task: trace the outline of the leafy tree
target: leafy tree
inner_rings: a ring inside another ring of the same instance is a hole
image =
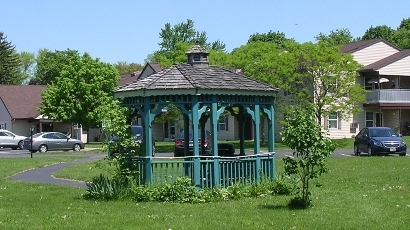
[[[385,40],[394,44],[395,40],[394,39],[395,30],[390,27],[386,26],[387,25],[384,25],[380,26],[376,26],[374,27],[372,26],[367,30],[366,31],[362,37],[362,40],[368,40],[372,39],[381,38],[385,39]]]
[[[279,48],[284,49],[285,49],[286,43],[290,41],[294,41],[294,39],[292,39],[286,38],[285,34],[281,32],[274,32],[270,31],[267,33],[256,33],[250,36],[247,43],[248,44],[252,42],[268,42],[276,44]]]
[[[102,121],[106,118],[106,114],[102,112],[105,106],[113,104],[112,90],[113,92],[119,79],[119,75],[117,70],[109,64],[103,63],[87,54],[72,56],[68,60],[67,64],[63,66],[58,78],[52,81],[47,90],[43,92],[42,96],[43,100],[42,105],[39,109],[40,113],[57,120],[60,120],[67,123],[80,124],[88,131],[90,127],[99,127]]]
[[[141,64],[133,63],[128,63],[125,61],[118,61],[117,63],[113,65],[118,71],[120,75],[127,74],[138,71],[142,71],[143,67]]]
[[[253,42],[235,49],[232,55],[232,66],[243,71],[246,75],[258,80],[265,82],[286,92],[286,97],[278,98],[277,102],[282,113],[289,109],[293,109],[292,105],[314,105],[317,121],[321,121],[322,117],[334,112],[340,112],[342,117],[346,117],[353,113],[358,112],[357,103],[364,101],[364,89],[354,83],[357,75],[356,71],[361,67],[350,54],[345,54],[340,52],[340,47],[336,46],[330,46],[326,43],[321,43],[317,44],[309,43],[299,44],[295,42],[290,42],[286,43],[287,51],[283,51],[273,43],[259,42]]]
[[[318,122],[320,122],[322,117],[337,112],[342,120],[360,111],[356,104],[365,102],[365,90],[359,85],[355,83],[357,75],[357,70],[361,68],[360,64],[356,62],[350,54],[342,53],[339,46],[330,46],[326,43],[314,44],[309,42],[302,44],[297,44],[289,49],[289,53],[294,56],[294,60],[296,60],[296,67],[293,78],[297,81],[286,82],[288,92],[291,94],[290,99],[297,103],[306,105],[313,104],[315,108],[315,114]]]
[[[23,51],[19,54],[20,64],[21,62],[20,69],[20,73],[21,77],[19,78],[23,79],[23,83],[28,84],[30,80],[34,77],[34,68],[36,63],[35,59],[35,55],[36,54]]]
[[[283,124],[283,128],[281,133],[283,142],[293,150],[293,155],[295,158],[288,157],[283,159],[285,166],[285,174],[296,177],[301,183],[301,190],[299,196],[293,199],[290,203],[290,207],[301,208],[305,208],[310,207],[311,203],[311,184],[311,180],[317,178],[323,173],[327,172],[328,170],[325,165],[326,159],[335,149],[335,145],[330,139],[326,138],[320,126],[317,122],[314,114],[315,108],[311,106],[307,107],[300,107],[286,114]]]
[[[406,49],[410,49],[410,30],[403,28],[399,29],[395,32],[395,43],[393,43],[399,47],[399,48]]]
[[[400,24],[395,33],[395,44],[399,47],[403,49],[409,49],[410,47],[410,18],[406,18],[408,19],[403,19]]]
[[[18,55],[15,50],[15,46],[11,44],[13,43],[7,41],[7,36],[5,36],[3,32],[0,32],[0,84],[21,84],[22,80],[20,75],[19,74],[20,60]]]
[[[329,44],[330,45],[342,45],[355,41],[352,36],[349,30],[344,28],[345,29],[338,29],[334,31],[332,30],[329,35],[328,35],[321,33],[319,35],[315,36],[316,41],[321,42],[325,42]]]
[[[60,76],[61,71],[66,64],[70,63],[72,58],[76,59],[79,55],[79,51],[68,49],[64,51],[60,51],[56,50],[55,52],[50,51],[46,49],[41,49],[43,50],[39,50],[36,61],[37,65],[34,79],[31,80],[29,84],[38,85],[45,85],[53,82],[56,78]]]
[[[218,40],[213,42],[208,43],[207,36],[205,31],[200,32],[194,29],[194,21],[187,19],[186,23],[182,22],[173,26],[169,23],[165,23],[165,28],[161,29],[159,35],[162,40],[159,44],[160,49],[152,54],[148,55],[146,62],[157,62],[161,64],[161,66],[167,67],[175,63],[186,62],[185,52],[195,44],[198,44],[208,50],[213,50],[225,52],[226,45],[222,42]]]
[[[167,53],[167,55],[165,55],[161,52],[158,51],[153,53],[153,59],[163,67],[168,67],[174,64],[185,63],[187,62],[186,52],[194,45],[189,43],[178,42],[175,46],[175,48]]]

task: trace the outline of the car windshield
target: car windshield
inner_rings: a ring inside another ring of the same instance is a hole
[[[393,130],[389,129],[372,129],[374,130],[370,130],[370,137],[397,137],[398,135]]]

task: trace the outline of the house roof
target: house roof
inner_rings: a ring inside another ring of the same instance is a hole
[[[163,69],[160,65],[159,63],[147,63],[147,65],[151,67],[155,72],[159,72]]]
[[[141,72],[142,71],[138,71],[131,73],[122,75],[121,74],[120,79],[117,83],[117,86],[121,86],[129,83],[137,79],[139,76]]]
[[[47,86],[43,85],[0,85],[0,98],[3,102],[12,119],[29,119],[38,117],[40,115],[36,108],[41,106],[42,97],[41,95],[43,90],[45,90]]]
[[[364,40],[356,42],[348,43],[342,46],[341,48],[341,52],[346,53],[353,53],[380,42],[383,42],[392,47],[398,50],[400,50],[401,49],[392,44],[381,38],[376,38],[378,39]]]
[[[115,91],[117,93],[131,91],[168,90],[196,90],[200,89],[204,92],[203,90],[217,90],[220,94],[224,94],[228,91],[232,90],[237,92],[240,91],[244,92],[249,91],[278,91],[269,85],[252,79],[242,74],[231,71],[218,66],[199,67],[186,64],[177,64],[153,74],[143,79],[134,81],[121,87]]]
[[[393,54],[387,57],[377,61],[364,67],[359,71],[377,70],[388,65],[400,60],[406,57],[410,56],[410,49],[406,49]]]

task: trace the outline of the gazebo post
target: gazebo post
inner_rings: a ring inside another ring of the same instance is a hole
[[[152,183],[152,142],[151,138],[152,134],[151,125],[152,118],[151,117],[151,111],[150,98],[145,96],[144,101],[144,106],[143,110],[144,110],[142,115],[143,117],[144,129],[144,135],[147,135],[144,137],[145,141],[145,153],[143,178],[145,183]]]
[[[184,157],[188,156],[189,154],[189,125],[190,121],[189,120],[189,116],[186,114],[183,115],[184,121]],[[186,163],[184,165],[185,175],[191,177],[192,177],[191,172],[191,165]],[[188,157],[183,160],[188,161],[189,161]]]
[[[256,155],[255,168],[255,177],[257,182],[260,182],[261,177],[260,179],[259,169],[261,168],[260,149],[260,112],[259,97],[257,97],[256,99],[255,97],[254,112],[254,155]]]
[[[218,119],[219,119],[218,115],[217,100],[215,95],[214,94],[212,98],[211,111],[211,131],[212,153],[213,157],[212,172],[212,186],[217,188],[220,184],[220,168],[218,154],[218,142],[217,131]]]
[[[198,112],[199,108],[198,97],[194,96],[192,99],[191,113],[192,121],[192,131],[193,147],[193,151],[194,171],[193,175],[194,177],[194,185],[197,189],[201,189],[200,176],[200,168],[199,147],[198,143],[199,137],[199,117]]]
[[[239,114],[238,118],[239,126],[239,130],[240,148],[240,155],[245,155],[245,149],[244,145],[245,135],[245,115],[243,106],[239,106]]]

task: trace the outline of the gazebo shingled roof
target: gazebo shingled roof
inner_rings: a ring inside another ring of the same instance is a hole
[[[151,75],[142,80],[137,80],[120,87],[115,92],[122,96],[122,92],[148,90],[182,89],[207,90],[220,90],[220,94],[265,94],[267,93],[272,94],[278,90],[269,85],[252,79],[241,74],[236,73],[218,66],[210,66],[203,68],[194,66],[187,64],[176,64],[159,72]],[[206,93],[206,91],[200,92],[196,91],[193,93]],[[161,96],[162,92],[156,92]],[[134,96],[137,92],[133,92]]]

